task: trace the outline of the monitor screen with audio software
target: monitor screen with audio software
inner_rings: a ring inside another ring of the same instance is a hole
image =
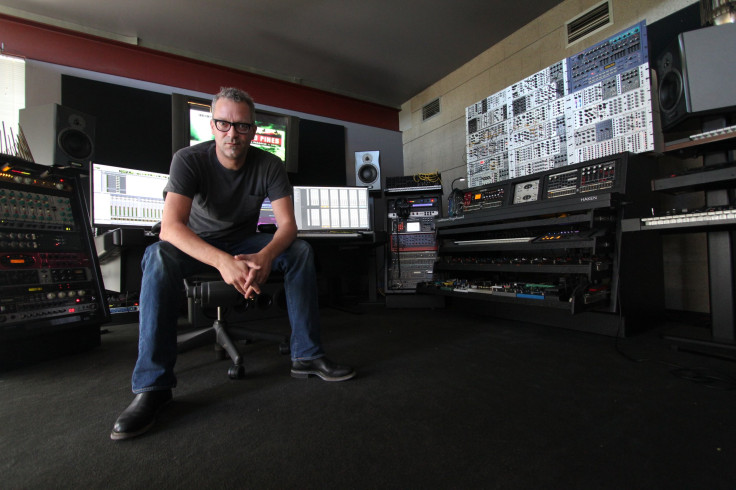
[[[90,175],[91,197],[90,201],[92,226],[97,228],[126,227],[149,229],[161,220],[164,202],[163,190],[168,181],[167,174],[101,164],[92,163]]]
[[[276,221],[275,216],[273,212],[272,206],[269,198],[265,198],[261,206],[258,223],[258,225],[276,225]]]
[[[332,187],[310,186],[294,186],[294,206],[297,225],[299,231],[371,231],[369,191],[367,187]]]

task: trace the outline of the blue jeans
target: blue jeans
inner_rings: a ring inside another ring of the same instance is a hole
[[[140,298],[138,358],[132,376],[132,391],[136,393],[173,388],[177,385],[174,370],[177,354],[177,320],[185,297],[183,280],[187,277],[212,270],[210,266],[196,260],[165,241],[159,241],[149,246],[146,250],[141,264],[143,272]],[[296,239],[290,247],[275,259],[272,269],[283,273],[288,315],[291,326],[290,348],[292,360],[310,360],[324,356],[321,344],[316,274],[312,249],[308,242]],[[236,244],[228,244],[210,241],[212,245],[233,255],[256,253],[269,243],[274,235],[263,233],[257,233]]]

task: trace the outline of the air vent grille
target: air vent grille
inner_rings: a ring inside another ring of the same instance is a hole
[[[566,23],[567,31],[567,40],[569,45],[608,25],[612,23],[610,5],[610,0],[604,2],[595,6],[586,12],[576,18],[571,20]]]
[[[422,120],[425,121],[430,118],[440,113],[440,99],[438,98],[434,100],[423,106],[422,111]]]

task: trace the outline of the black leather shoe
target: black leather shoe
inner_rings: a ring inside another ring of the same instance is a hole
[[[150,429],[154,423],[156,415],[161,408],[172,400],[172,393],[169,388],[168,390],[161,390],[145,392],[136,395],[134,399],[131,403],[121,414],[116,421],[110,436],[114,440],[120,440],[135,437],[144,433]]]
[[[317,376],[326,381],[342,381],[347,380],[355,376],[355,372],[351,367],[336,365],[325,357],[306,361],[292,361],[291,376],[295,378],[307,378],[311,375]]]

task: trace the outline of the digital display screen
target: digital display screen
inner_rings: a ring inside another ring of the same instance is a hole
[[[370,231],[369,191],[367,187],[328,187],[306,186],[294,186],[294,207],[298,230],[302,231],[313,230],[365,230]]]
[[[267,224],[271,224],[276,225],[276,221],[275,217],[270,200],[266,197],[261,206],[259,218],[258,225]]]
[[[256,112],[256,118],[257,130],[251,145],[274,154],[279,157],[282,161],[286,162],[286,150],[288,123],[288,118],[285,116],[281,116],[264,113],[263,114]]]
[[[408,221],[407,224],[406,231],[409,232],[420,232],[421,230],[421,223],[417,221]]]
[[[276,155],[285,163],[287,159],[288,116],[266,113],[260,113],[256,111],[256,133],[251,143],[252,146]],[[210,123],[212,119],[210,105],[189,100],[189,144],[193,145],[214,139]]]
[[[189,104],[189,118],[190,140],[190,145],[194,145],[214,138],[210,124],[211,119],[210,106],[190,101]]]
[[[168,181],[168,175],[160,173],[107,165],[92,163],[90,175],[91,197],[91,217],[92,225],[96,227],[105,226],[113,226],[138,227],[148,229],[161,220],[164,202],[163,191]]]

